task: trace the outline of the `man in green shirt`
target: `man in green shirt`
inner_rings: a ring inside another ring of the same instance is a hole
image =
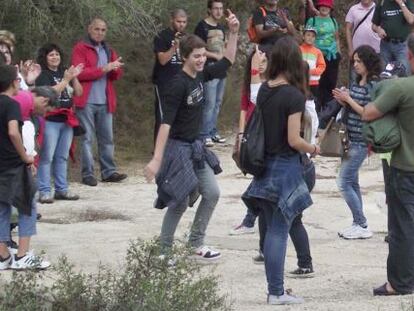
[[[377,33],[381,39],[380,48],[380,53],[383,59],[386,64],[394,61],[398,61],[404,64],[408,73],[410,72],[409,65],[407,61],[407,52],[406,41],[407,37],[411,31],[411,27],[414,23],[414,4],[413,0],[380,0],[374,12],[372,20],[372,30]]]
[[[389,246],[389,252],[387,264],[387,274],[388,282],[374,290],[374,295],[392,295],[413,294],[414,288],[414,173],[414,76],[406,78],[399,78],[394,84],[372,103],[366,105],[361,119],[368,121],[380,118],[387,113],[394,113],[400,123],[401,137],[401,144],[392,153],[390,174],[387,186]],[[414,34],[410,34],[407,39],[408,49],[408,62],[412,71],[414,71]]]

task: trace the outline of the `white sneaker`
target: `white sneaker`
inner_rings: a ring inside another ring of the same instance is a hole
[[[234,235],[252,234],[256,232],[255,231],[254,227],[247,227],[242,224],[230,230],[229,235],[233,236]]]
[[[13,255],[11,254],[9,254],[9,257],[3,261],[0,261],[0,270],[5,270],[9,269],[12,263],[13,259]]]
[[[226,141],[226,139],[225,138],[220,136],[220,135],[217,134],[211,138],[213,142],[218,143],[225,143]]]
[[[368,228],[364,228],[358,225],[354,225],[352,230],[347,231],[342,234],[344,235],[340,236],[345,239],[368,239],[372,237],[374,235],[373,234]]]
[[[268,295],[267,302],[268,304],[273,305],[283,305],[300,304],[304,303],[304,302],[303,298],[295,296],[285,291],[283,295],[279,296],[273,295]]]
[[[202,246],[200,247],[195,249],[193,258],[199,260],[210,262],[213,261],[218,260],[221,256],[220,252],[214,250],[207,246]]]
[[[29,251],[31,252],[27,252],[25,256],[18,260],[14,259],[11,265],[11,269],[18,270],[34,269],[35,270],[44,270],[50,267],[51,263],[45,260],[44,261],[42,257],[35,255],[34,255],[33,251]]]
[[[205,141],[205,146],[208,147],[213,147],[215,145],[212,139],[210,138],[206,138]]]
[[[338,236],[341,237],[348,232],[353,231],[355,226],[357,226],[356,224],[352,224],[351,226],[344,229],[338,232]]]

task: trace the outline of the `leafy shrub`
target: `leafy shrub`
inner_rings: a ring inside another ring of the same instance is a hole
[[[201,271],[199,266],[190,258],[188,249],[181,247],[177,248],[168,256],[161,258],[159,245],[155,241],[145,242],[135,241],[130,244],[123,269],[114,270],[100,266],[96,274],[86,274],[82,272],[75,272],[74,267],[66,257],[61,257],[55,269],[57,276],[53,284],[48,287],[43,280],[43,274],[30,271],[23,273],[13,273],[11,280],[3,285],[4,289],[0,295],[0,311],[13,310],[20,311],[75,311],[188,311],[199,310],[208,311],[221,310],[225,311],[230,309],[225,296],[220,295],[218,289],[218,281],[215,275]],[[172,267],[170,261],[173,257],[176,262]]]

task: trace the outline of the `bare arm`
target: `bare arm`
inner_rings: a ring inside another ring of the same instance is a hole
[[[157,53],[157,57],[160,64],[164,66],[165,65],[171,60],[176,51],[178,46],[178,42],[174,41],[170,49],[165,52],[161,52]]]
[[[226,19],[228,24],[229,29],[229,33],[228,38],[226,50],[224,52],[223,56],[228,59],[231,63],[234,63],[237,49],[238,34],[240,26],[240,23],[235,15],[229,10],[228,9],[229,15],[228,19],[227,17]]]
[[[370,103],[364,107],[361,116],[363,121],[370,121],[378,119],[382,117],[383,115],[383,113],[377,109],[375,105],[372,103]]]
[[[353,52],[354,49],[353,48],[352,38],[353,26],[351,23],[347,22],[346,23],[345,27],[346,29],[346,38],[348,49],[348,55],[350,59],[351,59]]]
[[[298,112],[293,114],[288,117],[288,142],[291,147],[297,151],[306,153],[315,154],[319,153],[319,147],[308,143],[300,136],[301,120],[302,113]]]
[[[405,4],[406,1],[404,0],[395,0],[395,1],[400,7],[405,19],[406,20],[408,24],[412,25],[414,22],[414,15],[408,8]]]
[[[82,96],[83,92],[83,88],[81,84],[77,78],[75,78],[71,81],[73,82],[74,95],[77,96]]]
[[[239,123],[239,133],[243,133],[245,129],[246,121],[246,116],[247,112],[245,110],[241,110],[240,112]]]
[[[372,30],[377,33],[380,38],[383,39],[384,39],[387,35],[384,29],[379,25],[372,24]]]
[[[30,164],[34,162],[34,158],[32,156],[28,156],[24,147],[21,134],[19,130],[18,120],[12,120],[8,122],[8,134],[11,141],[16,150],[23,162]]]
[[[264,25],[262,24],[258,24],[260,25],[256,25],[255,27],[258,39],[261,40],[272,36],[279,31],[278,28],[274,28],[266,30],[264,30]]]
[[[161,124],[156,141],[156,143],[153,157],[144,169],[144,173],[147,181],[150,182],[155,178],[158,173],[161,166],[162,161],[166,144],[170,133],[171,126],[167,124]]]
[[[206,51],[206,57],[212,59],[214,59],[218,61],[219,60],[223,57],[223,54],[217,53]]]

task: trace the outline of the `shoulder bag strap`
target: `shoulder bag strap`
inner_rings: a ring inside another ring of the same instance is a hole
[[[373,6],[358,24],[353,31],[352,36],[352,38],[355,34],[357,30],[368,17],[372,12],[375,9],[376,5],[374,4]]]

